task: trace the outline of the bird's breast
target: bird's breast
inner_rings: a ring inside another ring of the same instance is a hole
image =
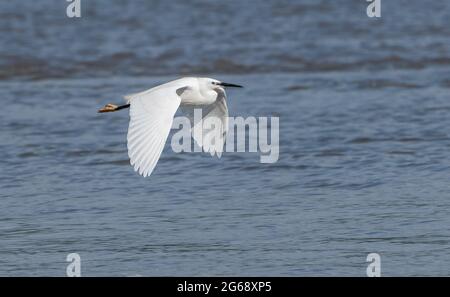
[[[181,97],[181,104],[196,105],[207,105],[211,104],[215,102],[217,98],[217,93],[215,92],[200,93],[200,92],[189,90],[185,91],[180,97]]]

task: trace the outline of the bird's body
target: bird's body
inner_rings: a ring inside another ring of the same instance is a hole
[[[165,83],[150,89],[143,92],[127,95],[126,94],[125,99],[128,103],[135,97],[160,94],[163,95],[164,92],[169,92],[173,90],[177,93],[181,100],[179,105],[198,105],[211,104],[215,102],[217,98],[218,93],[216,91],[207,89],[203,85],[206,83],[200,82],[199,78],[193,77],[185,77]]]
[[[205,151],[220,157],[222,152],[228,125],[228,112],[226,101],[225,87],[241,87],[237,85],[225,83],[209,78],[186,77],[163,84],[142,92],[125,96],[126,105],[120,106],[109,104],[98,112],[110,112],[130,107],[130,120],[127,138],[128,154],[136,172],[144,176],[149,176],[153,170],[161,154],[170,131],[175,113],[180,106],[182,110],[191,121],[193,137]],[[201,109],[203,120],[209,117],[213,117],[217,119],[214,130],[203,130],[202,122],[195,121],[194,113],[195,109]]]

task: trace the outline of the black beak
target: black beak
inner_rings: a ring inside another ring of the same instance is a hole
[[[235,84],[228,83],[222,82],[218,83],[218,85],[225,87],[232,87],[239,88],[243,88],[243,86]]]

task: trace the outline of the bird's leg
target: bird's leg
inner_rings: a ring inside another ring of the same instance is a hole
[[[130,104],[127,104],[119,106],[112,104],[106,104],[104,107],[98,110],[98,113],[113,112],[123,109],[131,107],[130,106]]]

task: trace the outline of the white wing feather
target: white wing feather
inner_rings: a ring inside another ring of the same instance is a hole
[[[202,147],[205,152],[209,152],[213,157],[216,153],[220,159],[223,151],[228,129],[228,111],[226,101],[226,94],[225,92],[219,93],[216,100],[213,104],[207,105],[182,105],[181,109],[186,116],[190,119],[192,135],[194,139],[200,147]],[[202,129],[202,123],[210,117],[216,117],[220,123],[219,127],[213,127],[220,130],[214,130]],[[195,109],[202,109],[202,121],[195,119],[194,115]],[[215,141],[211,141],[213,137]]]
[[[145,92],[133,95],[126,98],[130,104],[130,120],[127,138],[128,154],[130,158],[130,162],[136,172],[145,177],[150,175],[155,167],[163,150],[172,125],[174,115],[180,104],[181,99],[176,93],[176,89],[169,89],[163,90],[159,89],[152,92]]]

